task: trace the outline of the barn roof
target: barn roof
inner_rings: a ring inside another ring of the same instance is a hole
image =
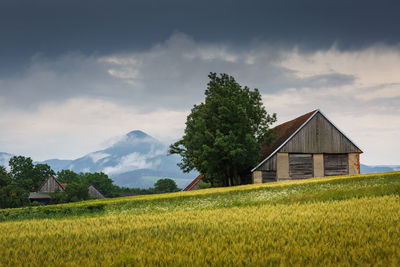
[[[189,191],[191,190],[200,182],[204,175],[203,174],[199,174],[185,189],[182,190],[185,191]]]
[[[253,172],[276,153],[306,125],[316,114],[320,113],[324,117],[342,134],[352,143],[358,148],[361,153],[362,152],[356,144],[352,141],[331,121],[318,109],[313,111],[312,111],[294,119],[281,124],[277,126],[272,129],[275,138],[271,144],[269,145],[264,144],[261,149],[261,155],[264,160],[262,161],[255,167],[251,171]]]
[[[50,195],[48,194],[50,193],[40,192],[30,192],[29,197],[29,199],[51,199]]]

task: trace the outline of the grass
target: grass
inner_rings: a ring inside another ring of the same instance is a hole
[[[223,265],[256,266],[286,265],[341,266],[368,265],[400,266],[400,171],[390,173],[322,178],[257,185],[249,185],[230,188],[219,188],[177,193],[92,201],[52,206],[2,210],[0,216],[0,266],[32,266],[55,265],[59,266],[128,265],[139,266],[146,265],[169,266],[218,266]]]
[[[175,210],[197,210],[215,208],[228,208],[238,206],[254,206],[268,204],[283,204],[340,200],[372,196],[379,196],[397,194],[400,190],[400,172],[390,172],[392,173],[343,176],[324,178],[319,178],[254,185],[247,185],[234,187],[216,188],[206,189],[188,192],[182,192],[166,194],[135,196],[122,198],[95,200],[67,204],[0,210],[0,221],[22,220],[52,218],[57,219],[74,216],[102,216],[122,212],[140,214],[150,212],[167,212]]]

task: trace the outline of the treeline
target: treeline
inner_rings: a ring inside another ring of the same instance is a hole
[[[20,156],[14,156],[9,161],[10,172],[0,165],[0,208],[13,208],[31,205],[36,205],[39,203],[30,203],[29,196],[29,192],[37,192],[42,184],[50,175],[55,175],[60,183],[67,184],[65,191],[57,191],[51,194],[51,204],[72,202],[90,199],[88,188],[91,184],[106,197],[110,198],[128,195],[147,194],[174,192],[179,191],[174,180],[166,178],[158,180],[155,184],[154,188],[145,189],[120,187],[113,184],[113,180],[109,178],[107,174],[103,173],[76,173],[70,170],[63,170],[55,173],[48,164],[34,164],[31,158]]]

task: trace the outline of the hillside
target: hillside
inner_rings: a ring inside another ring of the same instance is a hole
[[[226,188],[218,188],[176,193],[89,201],[62,205],[4,210],[0,212],[0,265],[58,265],[61,258],[64,265],[172,265],[176,266],[195,265],[311,265],[398,265],[400,261],[400,223],[398,219],[400,212],[400,172],[323,178]]]
[[[83,172],[103,172],[109,175],[113,179],[115,184],[120,186],[146,188],[152,187],[157,180],[161,178],[170,178],[175,180],[179,188],[184,188],[198,174],[195,172],[188,174],[182,172],[177,165],[180,160],[179,156],[175,155],[167,155],[167,147],[158,140],[139,130],[129,132],[125,135],[120,137],[115,143],[105,149],[96,151],[74,160],[63,160],[53,159],[40,162],[50,165],[56,172],[64,169],[68,169],[78,173]]]

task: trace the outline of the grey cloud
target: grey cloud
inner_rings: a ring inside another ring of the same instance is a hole
[[[86,56],[95,53],[103,55],[134,49],[140,51],[164,40],[175,30],[185,32],[199,41],[208,41],[227,42],[242,47],[254,41],[263,41],[285,46],[297,45],[307,50],[325,49],[336,43],[340,49],[355,49],[377,43],[397,44],[400,40],[399,28],[400,20],[398,13],[400,6],[399,0],[375,1],[371,0],[355,1],[340,0],[334,1],[322,1],[318,0],[304,1],[291,0],[273,1],[258,0],[252,1],[233,1],[229,0],[215,1],[185,1],[181,0],[161,1],[90,0],[82,1],[75,0],[63,1],[39,0],[32,1],[18,0],[5,0],[0,2],[0,31],[1,35],[0,50],[0,77],[18,72],[32,55],[41,52],[53,58],[74,51],[79,51]]]
[[[265,93],[277,92],[289,88],[315,88],[332,86],[337,87],[352,83],[356,77],[337,73],[317,75],[306,78],[298,78],[295,72],[279,65],[280,59],[288,51],[279,47],[267,45],[262,43],[254,44],[242,49],[216,43],[206,43],[196,42],[186,34],[176,33],[165,42],[155,45],[150,50],[139,52],[130,52],[100,56],[96,55],[86,56],[80,53],[70,53],[55,59],[49,58],[39,54],[33,57],[29,67],[21,76],[0,80],[0,102],[2,97],[5,104],[27,108],[34,108],[43,103],[50,101],[64,101],[69,98],[84,97],[106,99],[126,105],[131,105],[145,111],[158,107],[178,109],[187,109],[202,101],[207,82],[208,72],[227,73],[235,77],[241,84],[256,88]]]

